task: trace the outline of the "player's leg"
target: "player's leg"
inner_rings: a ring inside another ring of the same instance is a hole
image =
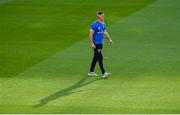
[[[101,45],[98,50],[97,57],[98,57],[98,61],[101,71],[103,75],[103,78],[105,78],[109,76],[111,74],[107,72],[106,72],[103,65],[103,58],[102,49],[102,45]]]
[[[101,45],[97,47],[97,54],[96,52],[98,62],[102,73],[103,75],[105,72],[105,70],[103,66],[103,60],[102,49],[102,45]]]
[[[97,62],[97,56],[95,52],[94,53],[93,59],[91,63],[90,72],[94,72],[94,69]]]
[[[87,74],[90,76],[96,76],[98,75],[94,73],[94,70],[98,59],[97,58],[96,49],[94,49],[94,54],[93,59],[91,63],[90,72]]]
[[[97,55],[98,59],[98,61],[102,74],[106,73],[105,72],[105,70],[103,64],[103,57],[101,52],[100,51]]]

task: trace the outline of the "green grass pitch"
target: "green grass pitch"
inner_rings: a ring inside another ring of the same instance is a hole
[[[0,0],[0,113],[180,113],[180,34],[180,0],[97,0],[10,0]],[[88,37],[89,27],[92,22],[96,19],[95,14],[97,10],[101,10],[105,11],[107,28],[114,42],[113,46],[109,46],[104,40],[104,64],[106,69],[113,74],[107,79],[102,79],[98,65],[95,70],[100,77],[90,78],[87,76],[92,56],[92,52],[90,48]]]

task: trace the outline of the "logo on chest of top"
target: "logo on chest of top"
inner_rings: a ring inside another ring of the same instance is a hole
[[[101,29],[100,25],[98,28],[98,32],[96,33],[101,34],[103,33],[103,29]]]
[[[99,25],[98,30],[99,31],[101,31],[101,27]]]

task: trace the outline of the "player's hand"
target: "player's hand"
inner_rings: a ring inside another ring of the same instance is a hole
[[[92,49],[94,50],[96,47],[94,43],[92,43],[91,46]]]
[[[109,40],[110,46],[113,42],[112,39]]]

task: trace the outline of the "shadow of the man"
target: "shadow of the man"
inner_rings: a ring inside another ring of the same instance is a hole
[[[56,92],[46,97],[41,99],[39,104],[34,105],[33,107],[40,107],[46,104],[51,101],[61,97],[69,95],[74,93],[81,92],[81,90],[79,91],[74,91],[73,93],[73,90],[77,89],[84,86],[88,85],[98,80],[101,80],[101,78],[97,78],[92,80],[85,83],[85,81],[90,77],[85,77],[80,80],[80,81],[69,87]]]

